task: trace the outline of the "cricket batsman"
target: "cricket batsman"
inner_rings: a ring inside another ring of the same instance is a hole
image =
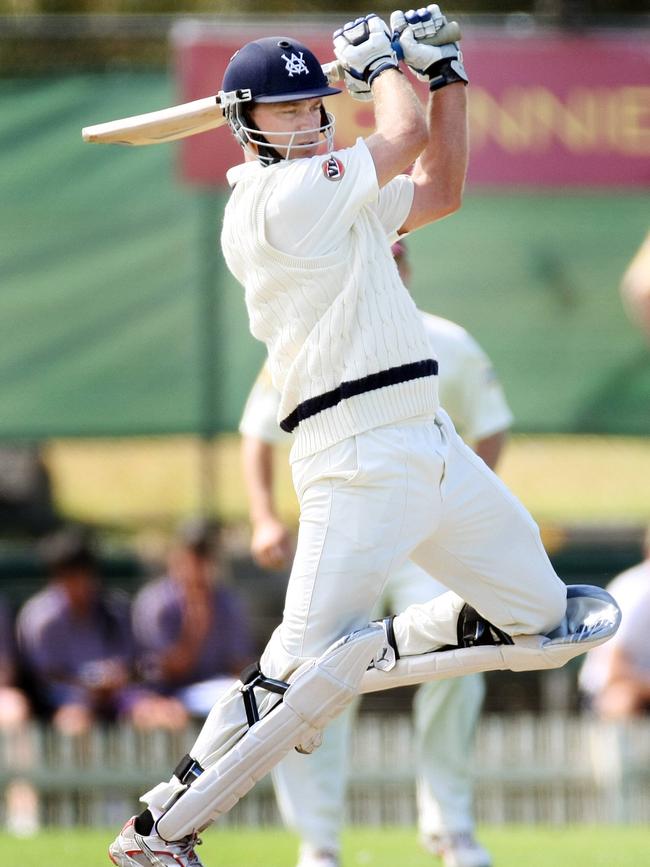
[[[485,689],[483,674],[426,682],[419,687],[413,702],[413,732],[416,745],[418,830],[421,844],[429,852],[440,857],[444,867],[492,867],[492,858],[476,838],[473,805],[474,740]],[[291,751],[271,772],[278,803],[285,824],[300,835],[298,867],[340,867],[341,832],[345,823],[346,787],[350,762],[349,738],[357,702],[353,702],[328,728],[323,743],[310,757]],[[427,335],[440,366],[439,385],[440,400],[464,439],[491,469],[496,469],[513,417],[500,382],[487,355],[468,332],[454,322],[420,311]],[[273,386],[265,363],[248,397],[239,426],[242,437],[242,459],[252,528],[251,553],[262,568],[286,568],[291,564],[292,546],[288,528],[279,520],[274,503],[273,454],[276,446],[291,439],[277,425],[279,394]],[[447,589],[409,560],[387,580],[375,617],[426,601]],[[411,272],[406,242],[400,239],[391,248],[401,280],[408,288]]]
[[[295,437],[290,460],[300,508],[300,530],[282,618],[259,661],[214,705],[197,740],[170,777],[142,796],[147,809],[128,821],[109,849],[110,857],[118,866],[201,867],[195,849],[200,831],[229,809],[291,749],[308,752],[318,747],[323,729],[362,691],[493,668],[543,668],[559,665],[610,636],[618,625],[618,610],[611,597],[595,588],[568,589],[552,569],[532,517],[459,437],[437,398],[437,366],[419,314],[395,267],[390,248],[395,239],[454,212],[461,204],[467,159],[466,74],[458,44],[427,44],[447,22],[438,5],[414,12],[393,12],[389,25],[372,13],[348,23],[334,33],[333,47],[351,94],[374,101],[375,132],[346,149],[333,150],[334,120],[322,100],[336,94],[308,46],[284,35],[247,43],[229,62],[219,96],[231,129],[242,147],[244,162],[227,172],[232,192],[225,211],[221,242],[228,267],[243,286],[252,334],[266,344],[272,380],[281,395],[278,423]],[[451,590],[377,624],[369,620],[390,573],[410,558]],[[431,94],[424,110],[400,64],[396,48],[411,72],[428,82]]]

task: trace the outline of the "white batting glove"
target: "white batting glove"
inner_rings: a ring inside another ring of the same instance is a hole
[[[363,95],[368,93],[375,78],[387,69],[398,69],[398,61],[392,46],[390,32],[386,24],[376,14],[372,13],[366,16],[347,23],[333,34],[334,53],[343,68],[345,80],[352,95],[358,98],[369,98]],[[351,78],[356,84],[351,86]]]
[[[348,71],[344,70],[343,76],[346,87],[349,93],[355,100],[362,101],[369,101],[373,100],[373,97],[370,86],[364,81],[354,78]]]
[[[438,5],[432,3],[425,8],[403,12],[398,10],[391,14],[390,24],[393,35],[393,42],[398,42],[400,50],[405,62],[420,80],[429,82],[429,89],[433,91],[452,83],[460,81],[468,84],[468,78],[463,65],[461,51],[457,42],[440,45],[433,45],[428,43],[447,22]]]

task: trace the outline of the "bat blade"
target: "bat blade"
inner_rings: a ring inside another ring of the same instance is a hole
[[[120,119],[83,128],[82,135],[84,141],[94,143],[115,143],[135,146],[169,142],[222,126],[226,122],[218,102],[218,97],[215,95],[157,111]]]

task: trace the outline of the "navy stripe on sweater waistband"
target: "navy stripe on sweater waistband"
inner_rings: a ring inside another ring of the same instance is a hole
[[[438,362],[432,358],[420,361],[406,364],[390,368],[355,380],[343,382],[337,387],[316,397],[310,398],[300,403],[285,419],[280,422],[280,426],[284,431],[292,433],[300,423],[324,410],[329,409],[339,404],[342,400],[374,390],[433,375],[438,375]]]

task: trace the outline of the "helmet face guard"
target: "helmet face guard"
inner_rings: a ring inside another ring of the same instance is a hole
[[[322,107],[320,127],[304,130],[269,131],[259,129],[251,118],[250,109],[257,103],[275,103],[314,99],[340,93],[340,89],[331,87],[315,55],[303,44],[285,37],[269,37],[249,43],[233,55],[224,75],[223,86],[219,96],[224,115],[237,141],[265,165],[284,159],[295,158],[314,148],[314,141],[307,143],[296,142],[296,138],[312,137],[317,141],[322,136],[329,152],[333,149],[335,118]]]
[[[230,104],[224,111],[226,119],[239,144],[256,157],[264,166],[285,159],[292,159],[304,156],[306,151],[314,149],[314,140],[307,143],[296,142],[296,138],[313,137],[316,141],[322,137],[328,153],[332,150],[334,145],[335,117],[321,107],[321,124],[317,127],[295,131],[272,131],[258,128],[250,116],[250,110],[254,104],[253,102]],[[222,99],[227,94],[219,93]]]

